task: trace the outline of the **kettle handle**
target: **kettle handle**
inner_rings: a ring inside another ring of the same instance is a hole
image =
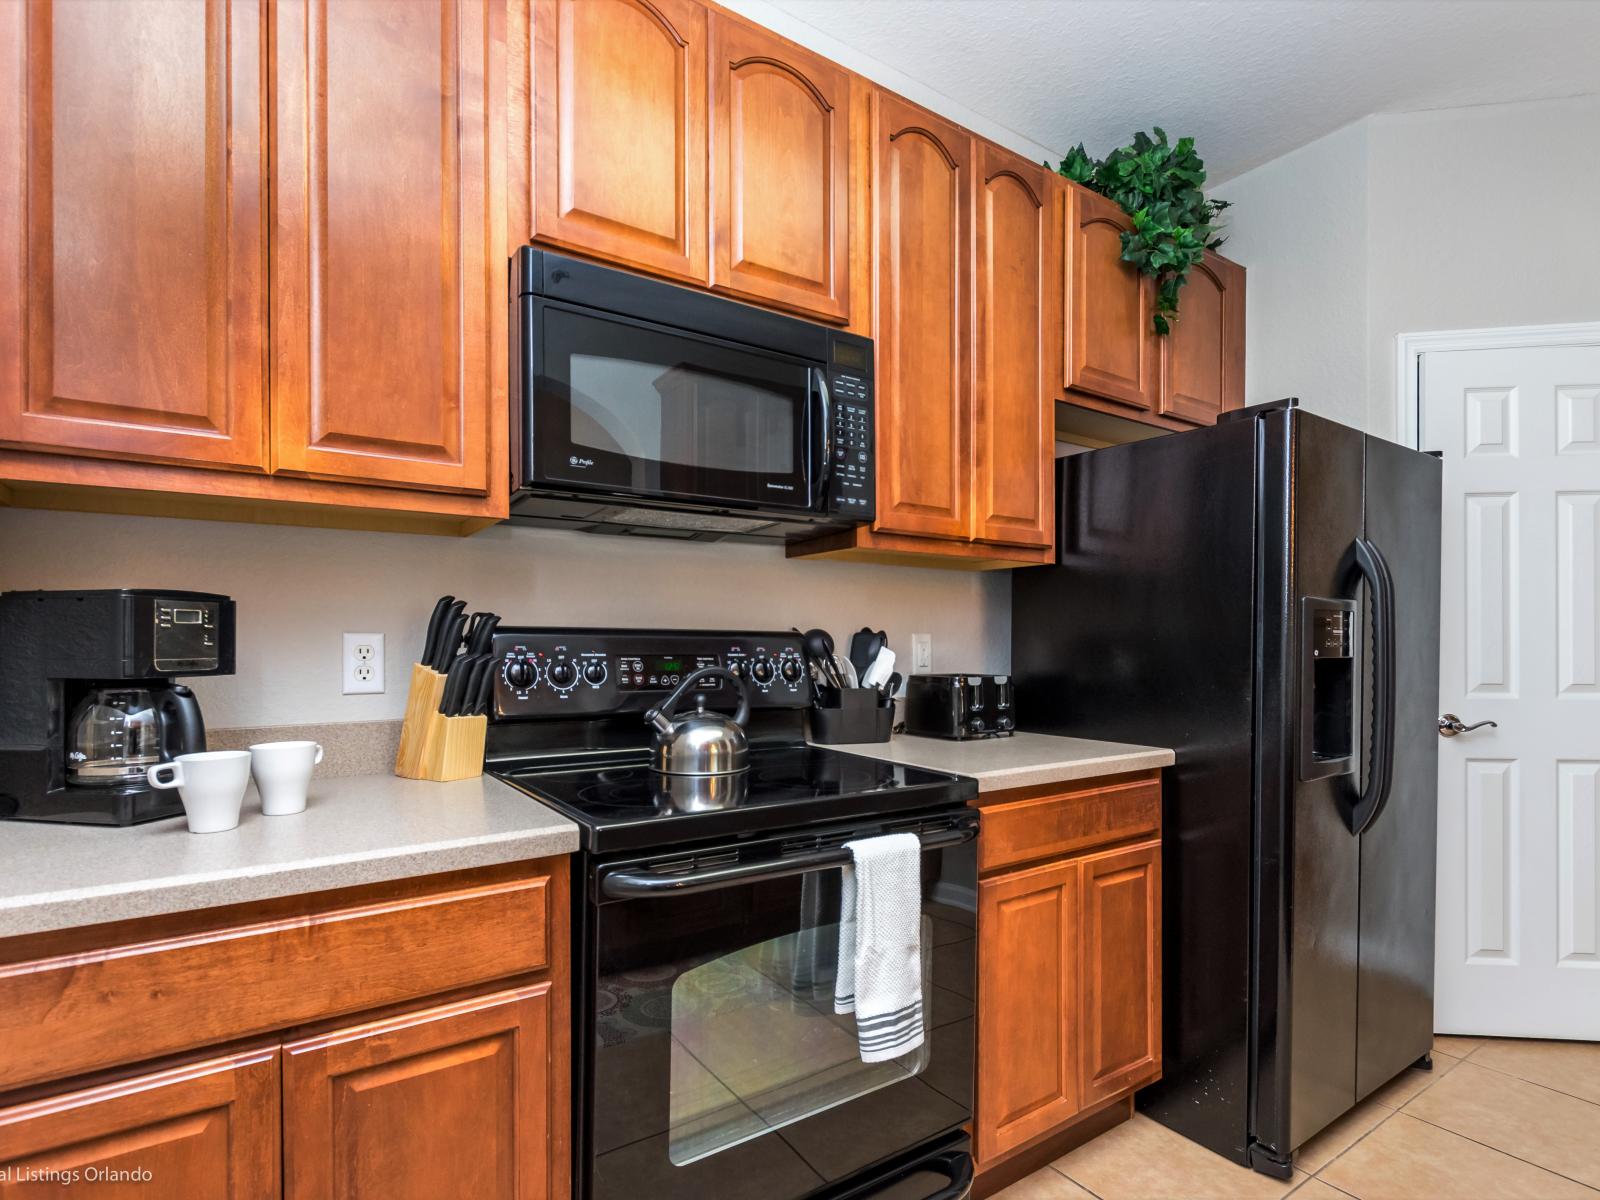
[[[206,747],[206,738],[203,720],[198,702],[191,688],[185,685],[173,684],[164,694],[160,702],[160,710],[166,726],[165,748],[169,758],[175,758],[179,754],[204,751]]]
[[[746,726],[750,717],[751,703],[748,683],[742,678],[721,665],[697,669],[684,678],[672,694],[662,703],[645,714],[646,720],[660,728],[661,722],[669,722],[682,698],[696,689],[696,685],[708,677],[722,675],[732,681],[739,693],[739,705],[733,719],[735,723],[742,727]]]

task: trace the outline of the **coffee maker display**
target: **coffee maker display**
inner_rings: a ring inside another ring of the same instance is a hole
[[[184,811],[176,790],[153,789],[145,778],[148,767],[206,748],[203,718],[193,691],[173,677],[233,674],[235,649],[235,602],[226,596],[197,592],[142,590],[9,592],[0,594],[0,818],[83,824],[126,825],[180,815]]]

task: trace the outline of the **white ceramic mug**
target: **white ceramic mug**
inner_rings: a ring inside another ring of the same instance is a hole
[[[260,793],[263,815],[287,815],[304,811],[307,801],[307,792],[313,769],[323,758],[323,746],[313,741],[278,741],[255,744],[250,747],[251,770]]]
[[[251,754],[242,750],[224,750],[179,755],[172,761],[157,764],[147,769],[147,780],[152,787],[160,789],[178,788],[185,811],[189,830],[193,833],[219,832],[235,828],[239,822],[242,802],[250,777]]]

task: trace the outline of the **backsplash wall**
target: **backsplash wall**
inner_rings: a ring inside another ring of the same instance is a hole
[[[225,593],[239,602],[237,675],[192,681],[210,727],[387,720],[402,716],[407,682],[433,602],[445,592],[501,614],[506,624],[643,626],[764,630],[819,625],[847,644],[849,633],[867,624],[887,630],[892,648],[908,663],[912,632],[932,634],[934,670],[1007,671],[1010,653],[1010,591],[1005,572],[982,573],[786,559],[781,548],[726,544],[688,544],[497,526],[467,539],[7,509],[0,511],[0,590],[38,588],[169,587]],[[384,633],[386,692],[345,697],[340,686],[341,633]]]

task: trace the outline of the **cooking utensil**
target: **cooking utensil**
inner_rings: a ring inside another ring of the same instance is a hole
[[[749,754],[746,730],[751,708],[749,687],[742,677],[721,666],[701,668],[687,675],[665,702],[644,715],[655,731],[651,766],[656,772],[666,775],[701,776],[727,775],[747,770]],[[738,709],[732,717],[706,709],[706,694],[699,687],[707,679],[720,676],[731,681],[739,697]],[[679,716],[675,710],[685,696],[698,691],[696,710]]]
[[[432,611],[426,628],[424,645],[417,661],[424,663],[431,662],[436,639],[440,636],[442,623],[455,597],[444,595],[439,598]]]
[[[852,636],[849,658],[859,677],[864,678],[873,661],[887,644],[887,635],[881,631],[874,631],[869,628],[864,628]]]
[[[846,686],[841,672],[837,671],[834,664],[834,644],[830,634],[820,629],[811,629],[802,634],[804,648],[808,658],[820,666],[826,681],[832,686],[839,687]]]
[[[896,653],[885,645],[879,649],[871,664],[861,677],[861,686],[876,688],[893,675],[896,661]]]
[[[904,680],[903,674],[895,671],[889,678],[885,685],[880,689],[886,699],[892,700],[899,690]]]
[[[845,658],[835,652],[830,656],[830,660],[835,669],[835,674],[840,686],[850,688],[861,687],[859,678],[853,665]]]

